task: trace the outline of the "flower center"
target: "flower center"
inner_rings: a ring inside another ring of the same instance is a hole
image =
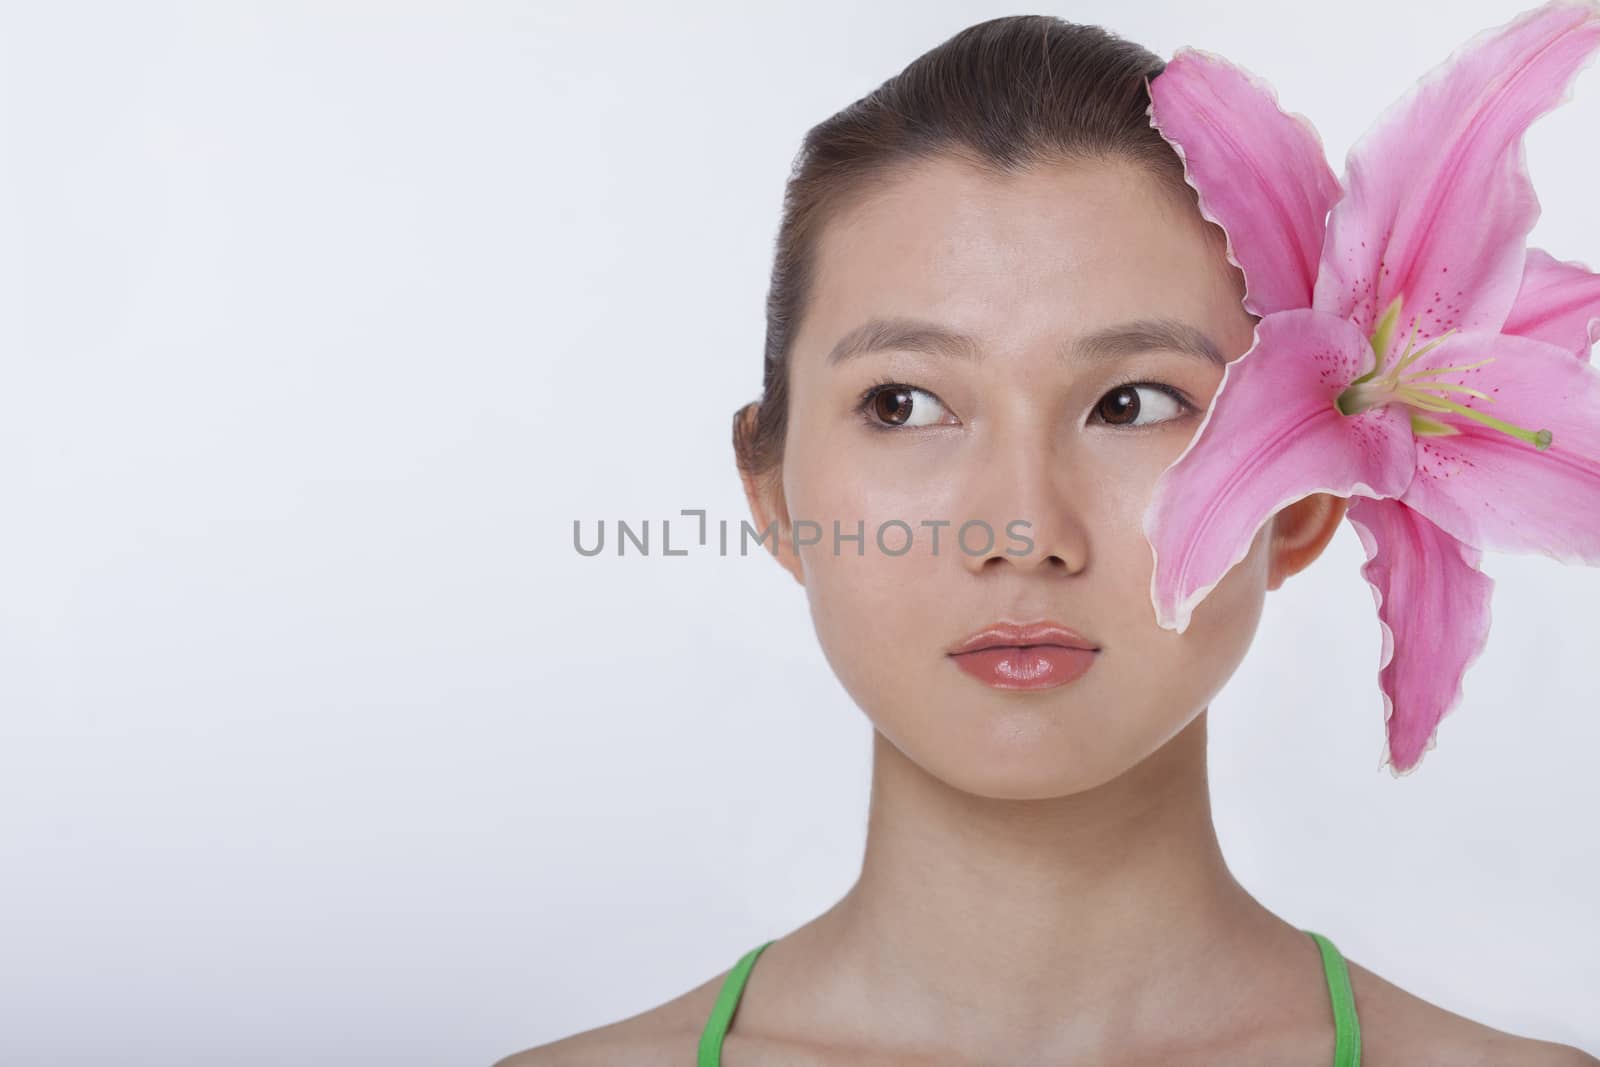
[[[1494,361],[1492,357],[1475,363],[1404,373],[1414,362],[1456,332],[1454,328],[1413,351],[1418,321],[1413,319],[1410,337],[1392,368],[1381,366],[1400,316],[1402,298],[1397,296],[1381,317],[1370,342],[1379,362],[1373,370],[1350,383],[1334,402],[1342,415],[1353,415],[1383,404],[1398,403],[1412,409],[1411,422],[1414,434],[1443,436],[1459,434],[1459,430],[1423,412],[1452,412],[1529,443],[1541,450],[1548,449],[1554,437],[1548,429],[1531,430],[1509,423],[1442,395],[1448,392],[1466,393],[1493,404],[1494,398],[1459,383],[1436,380],[1439,375],[1472,369]]]

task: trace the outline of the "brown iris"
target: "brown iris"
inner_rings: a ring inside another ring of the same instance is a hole
[[[1105,395],[1097,405],[1096,411],[1107,423],[1118,425],[1134,422],[1140,413],[1140,403],[1137,390],[1131,386],[1124,386],[1113,390]],[[1116,402],[1108,408],[1106,401],[1114,398]]]
[[[873,398],[873,413],[884,422],[891,425],[899,425],[911,416],[913,390],[899,386],[882,388]]]

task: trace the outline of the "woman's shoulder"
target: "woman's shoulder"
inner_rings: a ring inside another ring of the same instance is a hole
[[[1348,958],[1347,963],[1361,1030],[1363,1062],[1379,1067],[1384,1064],[1451,1067],[1486,1067],[1515,1064],[1525,1067],[1600,1067],[1600,1060],[1573,1046],[1515,1035],[1462,1016],[1408,992]]]
[[[723,972],[669,1001],[626,1018],[518,1052],[495,1062],[491,1067],[613,1067],[619,1063],[642,1067],[679,1067],[693,1060],[702,1030],[727,972]]]
[[[1450,1011],[1405,990],[1346,957],[1360,1024],[1363,1061],[1376,1067],[1398,1063],[1411,1067],[1496,1067],[1514,1063],[1522,1067],[1600,1067],[1600,1059],[1572,1046],[1508,1033]],[[621,1063],[643,1067],[678,1067],[693,1060],[699,1037],[727,972],[723,972],[669,1001],[626,1018],[510,1055],[494,1063],[491,1067],[606,1067]]]

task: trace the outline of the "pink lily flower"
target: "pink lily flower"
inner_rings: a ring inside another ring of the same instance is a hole
[[[1259,318],[1252,348],[1231,363],[1194,439],[1158,482],[1143,526],[1156,558],[1151,593],[1160,626],[1183,633],[1195,607],[1245,554],[1264,521],[1287,504],[1318,491],[1343,497],[1368,559],[1361,570],[1373,593],[1383,636],[1378,678],[1385,703],[1386,761],[1397,778],[1434,747],[1438,722],[1459,702],[1463,675],[1485,646],[1492,580],[1478,569],[1482,551],[1537,552],[1565,562],[1600,563],[1600,371],[1589,363],[1589,347],[1600,338],[1600,275],[1525,245],[1540,208],[1526,171],[1522,135],[1533,120],[1571,97],[1570,84],[1600,46],[1600,2],[1555,0],[1474,37],[1411,87],[1349,151],[1342,184],[1329,169],[1319,137],[1305,117],[1283,112],[1271,87],[1217,55],[1185,47],[1149,82],[1151,122],[1182,157],[1205,216],[1226,231],[1229,257],[1246,278],[1245,309]]]

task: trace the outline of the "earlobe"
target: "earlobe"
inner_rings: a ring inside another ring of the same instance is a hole
[[[753,479],[748,473],[741,473],[746,495],[756,529],[756,536],[761,537],[769,552],[800,584],[805,585],[798,560],[792,550],[784,550],[790,542],[790,527],[780,477],[775,475],[764,482]],[[771,541],[764,539],[769,528],[773,534]]]
[[[1347,499],[1325,493],[1314,493],[1283,508],[1273,518],[1273,532],[1270,540],[1268,590],[1276,590],[1291,576],[1303,570],[1319,557],[1331,540],[1345,516],[1349,503]]]
[[[762,538],[770,527],[774,535],[772,542],[762,541],[771,555],[803,586],[803,572],[794,553],[782,551],[790,538],[790,524],[782,486],[781,467],[762,478],[755,477],[741,463],[740,475],[749,508],[756,527],[756,535]],[[747,431],[756,414],[757,405],[752,403],[742,411],[740,417]]]

